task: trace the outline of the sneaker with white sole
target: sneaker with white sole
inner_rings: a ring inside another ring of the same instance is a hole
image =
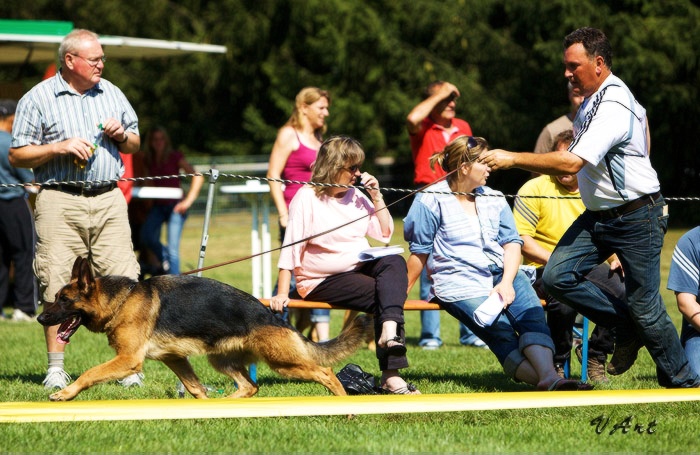
[[[480,339],[476,339],[472,344],[471,342],[471,346],[479,348],[483,348],[488,349],[488,347],[484,341],[479,338]]]
[[[34,315],[30,315],[26,313],[19,309],[14,309],[13,314],[12,312],[11,320],[17,322],[36,322],[38,316]]]
[[[475,336],[471,338],[466,342],[459,341],[464,346],[474,347],[477,348],[489,350],[490,349],[486,343],[478,337]]]
[[[144,374],[140,372],[139,373],[135,373],[117,381],[121,385],[128,388],[128,387],[135,386],[142,387],[143,385]]]
[[[440,343],[436,340],[429,340],[422,344],[421,346],[423,350],[437,350],[441,347]]]
[[[45,378],[42,383],[45,389],[63,389],[67,387],[68,383],[72,381],[71,377],[60,367],[52,367],[48,369],[47,374]]]

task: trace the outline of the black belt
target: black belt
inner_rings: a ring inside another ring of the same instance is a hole
[[[658,191],[656,193],[645,195],[621,205],[610,209],[597,211],[590,211],[593,215],[593,216],[599,220],[605,220],[619,217],[647,205],[653,205],[662,194]]]
[[[90,197],[98,196],[113,190],[117,187],[117,183],[111,183],[107,185],[93,188],[88,188],[78,185],[61,184],[55,185],[48,184],[42,188],[47,189],[55,190],[75,195]]]

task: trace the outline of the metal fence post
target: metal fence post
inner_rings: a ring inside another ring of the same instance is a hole
[[[200,250],[198,264],[197,268],[200,269],[204,266],[204,261],[208,239],[208,232],[212,209],[213,207],[213,201],[216,189],[216,182],[219,175],[219,171],[215,169],[210,169],[210,173],[209,186],[206,205],[203,229]],[[197,276],[201,276],[201,270],[197,272]]]

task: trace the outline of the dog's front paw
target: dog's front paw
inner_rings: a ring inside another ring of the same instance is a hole
[[[66,392],[66,388],[50,395],[49,397],[50,401],[67,401],[72,399],[74,397],[70,395],[70,394]]]

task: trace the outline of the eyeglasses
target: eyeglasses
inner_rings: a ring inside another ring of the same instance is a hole
[[[75,54],[71,53],[71,55],[78,57],[84,60],[88,65],[92,67],[96,67],[100,62],[105,63],[106,63],[107,59],[106,56],[99,57],[90,59],[85,58],[77,54]]]
[[[354,174],[360,170],[360,165],[356,165],[358,164],[345,168],[347,167],[342,167],[341,169],[345,170],[351,173],[352,174]]]

